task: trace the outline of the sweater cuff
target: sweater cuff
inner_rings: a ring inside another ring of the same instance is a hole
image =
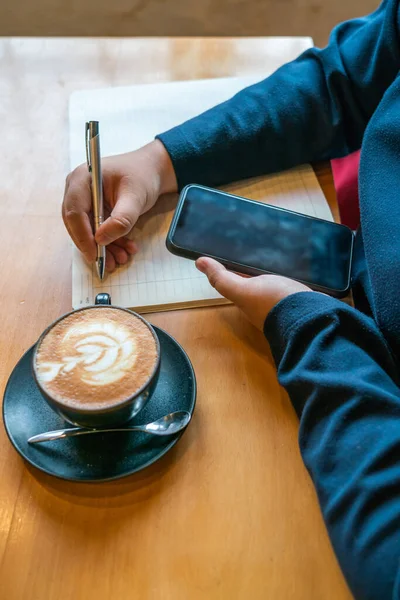
[[[158,135],[154,138],[161,141],[166,149],[169,155],[173,165],[178,185],[178,191],[181,191],[188,183],[200,183],[197,165],[198,165],[196,150],[184,134],[181,127],[178,126],[168,131]]]
[[[264,333],[270,345],[276,366],[278,367],[291,337],[307,323],[314,320],[325,316],[328,322],[330,320],[332,311],[340,307],[344,306],[342,302],[336,299],[318,292],[298,292],[283,299],[271,310],[266,319],[264,326]]]

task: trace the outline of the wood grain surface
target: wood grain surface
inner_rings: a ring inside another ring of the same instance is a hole
[[[312,484],[301,461],[297,442],[298,422],[286,393],[279,387],[267,343],[232,306],[151,315],[151,321],[171,333],[184,346],[192,361],[198,378],[198,402],[193,422],[182,440],[163,460],[137,475],[108,484],[72,484],[45,475],[26,465],[10,445],[2,426],[0,430],[0,598],[10,600],[85,600],[134,599],[147,600],[248,599],[343,600],[351,598],[328,540]],[[202,39],[69,40],[4,38],[0,42],[0,118],[1,122],[0,199],[1,206],[0,237],[2,248],[0,295],[0,388],[1,396],[12,368],[50,322],[71,308],[71,246],[59,214],[68,162],[67,111],[69,93],[76,89],[168,80],[261,72],[267,62],[277,61],[270,40]],[[328,165],[316,168],[331,205],[335,209],[334,189]],[[300,50],[296,40],[286,42],[287,60]]]

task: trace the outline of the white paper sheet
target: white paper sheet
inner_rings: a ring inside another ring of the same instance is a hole
[[[164,131],[230,97],[237,91],[261,79],[260,75],[251,77],[219,79],[173,83],[144,85],[77,92],[70,97],[70,159],[71,169],[85,161],[84,125],[87,120],[100,120],[102,156],[106,156],[135,149],[152,140],[157,133]],[[94,268],[87,265],[74,246],[73,253],[73,307],[77,308],[93,303],[97,292],[110,292],[113,303],[124,307],[137,308],[142,312],[208,303],[218,303],[222,298],[213,290],[204,276],[198,272],[192,262],[172,255],[166,250],[165,240],[176,202],[176,195],[160,199],[154,209],[140,219],[134,230],[134,237],[140,248],[139,252],[127,266],[120,267],[102,283],[98,281]],[[230,185],[224,188],[232,193],[284,207],[307,214],[331,220],[331,213],[312,169],[308,165],[298,169],[272,176],[258,178]]]

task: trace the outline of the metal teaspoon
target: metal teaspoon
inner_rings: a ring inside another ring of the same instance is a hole
[[[77,427],[51,431],[33,436],[28,439],[28,443],[32,444],[50,441],[75,436],[99,433],[118,432],[125,432],[140,431],[155,435],[162,436],[172,435],[177,433],[184,429],[189,423],[191,419],[191,414],[186,411],[177,411],[164,416],[151,423],[142,425],[102,429]]]

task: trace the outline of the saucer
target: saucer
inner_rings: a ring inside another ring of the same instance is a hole
[[[178,441],[183,432],[171,436],[159,437],[140,432],[100,433],[68,438],[33,445],[26,443],[29,437],[46,431],[55,430],[73,426],[65,421],[51,409],[41,395],[32,375],[33,346],[24,355],[16,365],[10,377],[5,391],[3,403],[3,420],[8,437],[19,454],[32,465],[48,474],[71,481],[98,482],[116,479],[135,473],[154,463],[167,453]],[[161,353],[160,375],[155,391],[144,408],[129,424],[133,425],[151,422],[171,412],[185,410],[193,414],[196,398],[196,381],[192,365],[186,353],[178,343],[164,331],[153,326],[160,341]]]

